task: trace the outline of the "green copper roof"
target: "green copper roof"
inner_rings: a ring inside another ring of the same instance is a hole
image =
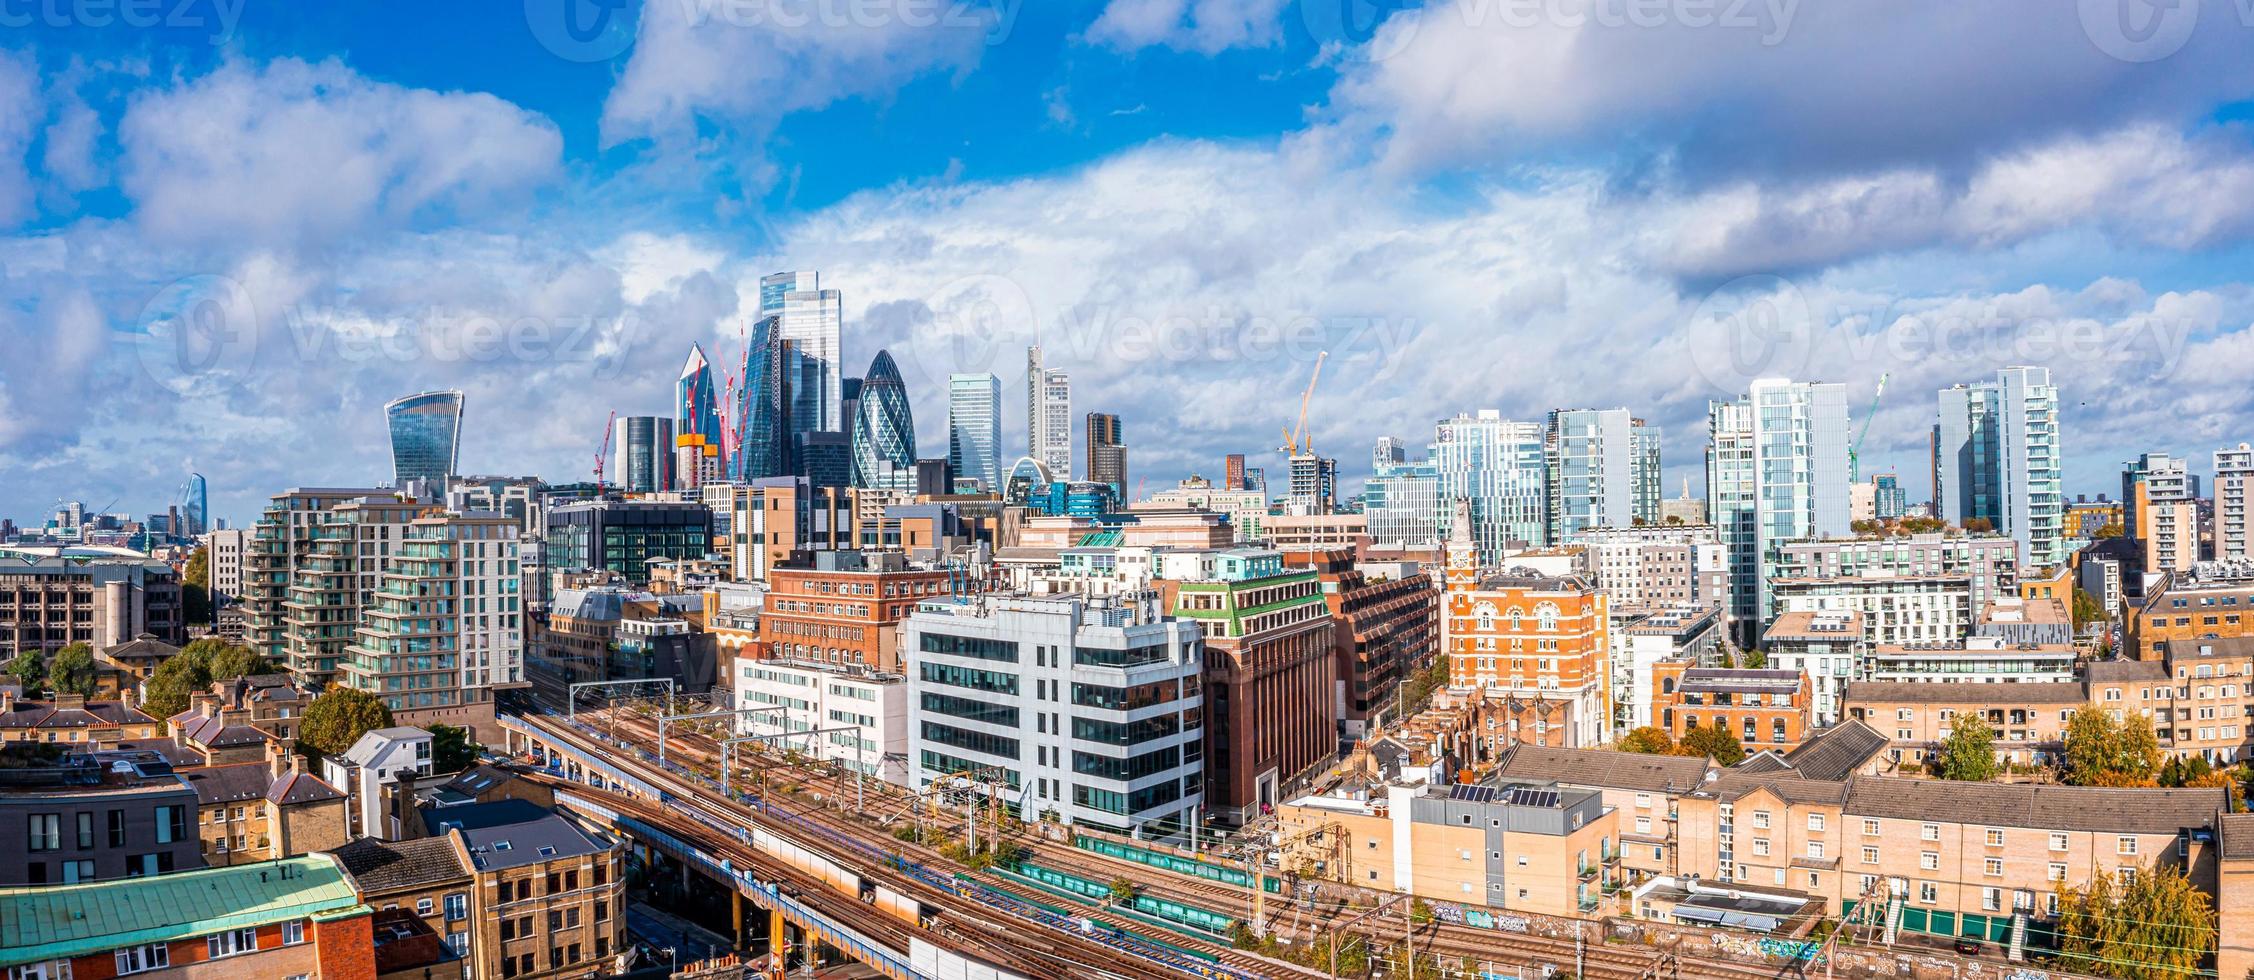
[[[79,884],[0,888],[0,967],[102,953],[115,949],[303,919],[325,920],[369,913],[336,863],[326,856],[307,856],[275,862]]]

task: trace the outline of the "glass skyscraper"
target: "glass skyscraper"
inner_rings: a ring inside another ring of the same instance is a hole
[[[814,431],[844,432],[841,360],[841,298],[838,290],[819,288],[819,275],[811,272],[786,272],[761,278],[761,316],[776,318],[773,342],[787,344],[787,354],[781,368],[789,401],[788,429],[781,443],[787,447],[798,434]]]
[[[916,440],[909,397],[894,360],[887,351],[879,350],[861,382],[850,433],[851,481],[855,487],[912,488],[916,456]]]
[[[456,390],[441,390],[408,395],[385,405],[393,461],[395,486],[403,487],[411,480],[426,481],[442,491],[446,480],[456,471],[464,400],[463,392]]]
[[[675,436],[702,436],[705,444],[719,445],[723,442],[718,401],[711,366],[700,345],[693,345],[677,383],[674,428]]]
[[[1939,391],[1935,446],[1940,516],[1961,526],[1968,520],[1986,520],[1992,530],[2010,535],[2019,543],[2022,568],[2031,570],[2058,567],[2066,558],[2061,456],[2056,389],[2044,367],[2011,367],[2000,370],[1996,381],[1956,386]]]
[[[1537,545],[1546,543],[1547,519],[1546,467],[1543,423],[1504,420],[1496,410],[1481,410],[1475,415],[1461,415],[1438,423],[1430,458],[1440,480],[1440,501],[1469,500],[1472,532],[1482,564],[1499,563],[1508,541]]]
[[[613,437],[613,457],[610,476],[614,487],[632,493],[652,493],[673,488],[673,419],[657,416],[626,416],[616,419]]]
[[[977,479],[986,491],[1000,492],[1000,381],[994,374],[953,374],[950,381],[949,458],[958,479]]]
[[[1709,511],[1720,532],[1731,569],[1732,614],[1742,642],[1750,643],[1766,620],[1770,602],[1765,583],[1765,557],[1773,546],[1790,540],[1847,535],[1850,529],[1847,445],[1849,440],[1845,387],[1836,383],[1797,383],[1779,378],[1754,381],[1747,397],[1729,402],[1710,402],[1707,477]]]
[[[1642,494],[1647,445],[1627,408],[1606,410],[1580,409],[1551,411],[1545,427],[1544,444],[1548,501],[1546,541],[1560,543],[1592,527],[1631,527],[1639,514],[1637,505]],[[1649,491],[1656,495],[1656,479]]]
[[[786,474],[787,451],[790,445],[779,351],[776,342],[777,317],[764,315],[752,325],[742,361],[733,422],[735,429],[728,448],[730,478],[742,482]]]
[[[1028,456],[1040,461],[1052,478],[1069,482],[1072,463],[1072,420],[1069,377],[1067,372],[1045,368],[1041,347],[1028,347],[1027,366]]]
[[[210,531],[208,508],[208,487],[205,477],[199,473],[192,473],[181,488],[179,506],[183,526],[171,529],[174,535],[199,536]]]

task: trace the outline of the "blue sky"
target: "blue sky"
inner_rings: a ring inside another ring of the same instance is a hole
[[[890,347],[908,375],[926,456],[944,452],[943,376],[992,369],[1014,387],[1036,334],[1076,382],[1076,408],[1125,416],[1135,474],[1160,487],[1233,451],[1273,455],[1318,350],[1331,351],[1309,427],[1355,483],[1379,434],[1425,440],[1436,418],[1487,407],[1530,419],[1553,407],[1624,405],[1665,427],[1669,493],[1698,482],[1704,406],[1761,374],[1845,381],[1859,417],[1881,372],[1890,378],[1863,456],[1922,488],[1934,389],[2016,363],[2048,364],[2064,390],[2070,492],[2113,490],[2117,462],[2143,450],[2191,456],[2254,437],[2254,144],[2254,0],[1928,3],[1804,6],[1793,0],[671,0],[615,10],[606,29],[573,37],[563,18],[597,23],[598,0],[316,5],[248,0],[0,0],[0,374],[0,515],[32,520],[58,497],[156,511],[190,469],[209,476],[217,512],[241,522],[281,488],[383,479],[382,401],[408,391],[459,386],[470,394],[465,470],[577,478],[610,412],[657,412],[690,342],[729,360],[759,273],[814,268],[845,295],[848,368]],[[1012,394],[1005,434],[1022,443],[1022,403]]]

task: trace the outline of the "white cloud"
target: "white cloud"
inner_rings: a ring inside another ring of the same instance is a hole
[[[1376,141],[1378,158],[1402,170],[1478,163],[1497,153],[1560,146],[1617,154],[1625,146],[1654,147],[1675,166],[1704,176],[1763,171],[1870,171],[1917,163],[1948,166],[2035,139],[2147,117],[2180,124],[2254,91],[2254,61],[2245,58],[2244,31],[2226,11],[2212,9],[2178,51],[2145,64],[2119,60],[2100,50],[2073,3],[2027,5],[2009,0],[1869,5],[1766,0],[1745,4],[1630,4],[1601,0],[1506,3],[1493,0],[1439,0],[1392,14],[1362,51],[1367,60],[1344,57],[1329,111],[1335,124]]]
[[[412,89],[367,79],[334,61],[313,64],[286,58],[261,67],[233,60],[209,74],[134,97],[119,127],[123,190],[136,204],[135,219],[155,240],[194,243],[321,242],[370,227],[399,227],[425,216],[456,216],[520,198],[558,175],[562,139],[549,120],[488,94]]]
[[[1155,46],[1210,55],[1236,47],[1268,47],[1281,39],[1281,15],[1287,0],[1111,0],[1085,33],[1087,41],[1129,52]]]
[[[30,141],[45,111],[37,68],[28,57],[0,50],[0,227],[12,226],[30,216],[35,197],[25,159]]]

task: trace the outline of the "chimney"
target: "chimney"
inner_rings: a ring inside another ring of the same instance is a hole
[[[292,739],[270,738],[266,742],[267,759],[272,777],[278,780],[288,775],[295,768]]]
[[[54,695],[53,702],[54,707],[58,709],[83,709],[86,701],[85,695],[76,693],[58,693]]]
[[[13,710],[16,697],[14,687],[10,685],[0,685],[0,713],[7,713]]]
[[[138,709],[138,700],[136,688],[130,684],[120,684],[118,694],[118,701],[127,713]]]

